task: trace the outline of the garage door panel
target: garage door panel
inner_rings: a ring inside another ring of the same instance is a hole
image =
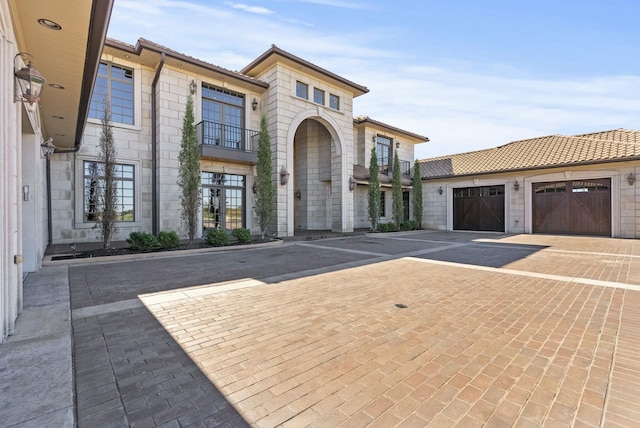
[[[460,230],[489,231],[504,231],[504,185],[498,186],[490,186],[459,188],[454,189],[453,216],[453,230]]]
[[[611,200],[610,179],[593,179],[546,183],[533,183],[532,225],[534,233],[567,234],[604,236],[611,236]]]

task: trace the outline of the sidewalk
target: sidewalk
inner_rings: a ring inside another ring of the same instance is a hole
[[[46,267],[37,272],[29,274],[24,283],[24,308],[17,321],[15,332],[0,347],[0,370],[2,381],[0,392],[0,425],[8,427],[75,427],[75,418],[73,390],[72,349],[68,276],[68,266]]]

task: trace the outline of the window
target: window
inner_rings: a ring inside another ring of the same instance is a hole
[[[339,96],[332,94],[330,94],[329,102],[330,104],[329,105],[331,109],[340,110],[340,100]]]
[[[225,230],[231,230],[244,227],[245,219],[244,207],[245,193],[245,176],[221,173],[206,172],[202,172],[201,178],[202,182],[202,186],[203,228],[213,228]]]
[[[324,105],[325,101],[325,92],[317,88],[314,88],[314,102],[321,105]]]
[[[91,161],[84,161],[84,222],[95,222],[100,220],[101,214],[104,209],[104,202],[103,198],[105,169],[105,164],[101,162]],[[115,171],[116,207],[116,221],[127,222],[135,222],[134,183],[134,165],[115,164]]]
[[[376,153],[378,161],[378,165],[381,167],[381,171],[386,173],[390,170],[391,155],[392,139],[390,138],[378,135],[376,139],[377,141],[376,149]]]
[[[386,193],[385,191],[381,191],[380,194],[380,217],[386,217]]]
[[[245,99],[243,95],[235,93],[208,85],[203,85],[202,90],[203,144],[216,145],[234,149],[244,149],[244,109]]]
[[[89,112],[89,118],[102,119],[104,112],[105,103],[109,102],[111,109],[111,122],[134,125],[134,97],[133,70],[112,64],[104,63],[100,63],[94,89],[92,94]]]
[[[297,80],[296,85],[296,96],[304,99],[308,99],[309,98],[308,91],[308,85]]]

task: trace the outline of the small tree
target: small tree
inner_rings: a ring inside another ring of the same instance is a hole
[[[184,226],[186,227],[190,245],[193,244],[198,225],[198,213],[201,201],[200,197],[201,185],[200,164],[199,160],[198,141],[196,131],[194,124],[193,101],[192,97],[188,95],[182,130],[181,147],[179,155],[179,170],[177,183],[181,190],[181,218]]]
[[[412,190],[413,194],[412,196],[413,214],[413,218],[416,223],[418,228],[421,228],[423,204],[422,185],[421,172],[420,165],[417,160],[414,163],[413,173]]]
[[[99,204],[102,210],[99,216],[97,226],[100,228],[103,247],[106,251],[110,245],[111,241],[117,230],[116,224],[117,192],[115,185],[115,168],[117,152],[111,124],[111,111],[109,102],[105,100],[103,115],[101,119],[102,128],[99,143],[99,152],[98,156],[102,164],[103,171],[103,179],[97,181],[97,193]]]
[[[392,212],[393,219],[399,231],[400,228],[400,224],[404,219],[404,209],[402,189],[402,183],[399,158],[397,152],[395,150],[392,177],[392,193],[393,197]]]
[[[271,144],[267,128],[267,121],[265,116],[261,117],[261,127],[259,137],[258,151],[257,174],[255,186],[256,187],[254,208],[258,217],[260,227],[261,237],[264,240],[268,228],[273,218],[274,203],[275,191],[272,179]]]
[[[368,212],[372,231],[376,231],[380,216],[381,205],[380,204],[380,192],[379,169],[378,161],[376,151],[376,147],[373,147],[371,151],[369,170],[368,208]]]

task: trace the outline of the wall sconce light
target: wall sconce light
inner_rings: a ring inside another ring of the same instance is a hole
[[[357,186],[357,182],[356,178],[352,175],[349,179],[349,189],[350,191],[354,191],[355,190]]]
[[[190,92],[193,96],[196,93],[197,89],[197,85],[195,81],[196,80],[192,80],[189,86]]]
[[[47,159],[50,159],[51,157],[55,152],[56,147],[53,143],[53,139],[49,137],[49,139],[45,141],[41,144],[41,148],[43,156]]]
[[[300,200],[301,198],[301,191],[298,189],[296,192],[295,197],[296,195],[296,199]]]
[[[280,181],[282,186],[287,185],[287,184],[289,180],[290,173],[287,170],[285,165],[283,165],[280,171]]]
[[[256,111],[258,107],[258,102],[256,98],[253,98],[252,104],[251,104],[253,112],[254,111]]]
[[[257,190],[257,184],[255,181],[252,186],[252,190],[253,194],[256,194]]]
[[[633,173],[630,173],[627,177],[627,181],[629,185],[633,185],[635,183],[636,177]]]
[[[514,189],[515,191],[519,191],[520,185],[518,181],[516,180],[514,184]]]
[[[41,92],[45,81],[45,79],[33,65],[32,57],[29,53],[21,52],[14,57],[14,75],[21,93],[18,94],[14,87],[14,102],[17,101],[27,102],[31,105],[39,101]],[[21,70],[16,70],[16,59],[20,56],[24,63],[28,61],[27,66],[20,69]]]
[[[398,142],[396,142],[396,148],[399,148],[400,147],[400,143]]]
[[[372,137],[372,141],[375,143],[377,140],[377,135],[374,134]]]
[[[443,194],[443,189],[441,185],[438,190],[438,194],[441,195]]]

